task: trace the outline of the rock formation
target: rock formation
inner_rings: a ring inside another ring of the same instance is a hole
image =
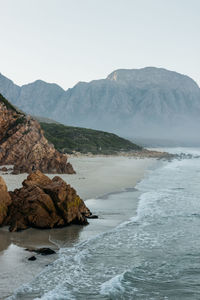
[[[4,181],[4,180],[0,175],[0,224],[3,224],[7,215],[8,211],[8,207],[11,203],[11,198],[7,190],[7,187]]]
[[[29,175],[26,180],[22,183],[23,187],[8,193],[4,181],[0,180],[0,225],[9,225],[9,231],[17,231],[26,229],[31,227],[38,228],[51,228],[62,227],[71,224],[79,224],[84,225],[88,224],[87,217],[91,215],[91,213],[84,203],[84,201],[79,197],[74,189],[60,178],[61,177],[55,176],[52,180],[38,170]],[[5,196],[1,197],[5,194]]]
[[[18,111],[4,98],[0,94],[0,165],[14,165],[14,172],[15,174],[27,172],[30,173],[33,168],[41,171],[45,173],[52,173],[56,174],[67,173],[75,173],[70,163],[67,163],[67,157],[56,150],[53,145],[48,143],[38,122],[33,119],[29,116],[27,116]]]

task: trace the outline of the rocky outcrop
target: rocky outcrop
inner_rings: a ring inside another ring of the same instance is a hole
[[[8,208],[11,203],[11,198],[7,190],[7,187],[3,178],[0,175],[0,224],[3,224],[7,215],[8,211]]]
[[[84,225],[88,224],[87,217],[91,215],[91,213],[82,200],[77,194],[75,190],[58,176],[55,176],[52,180],[38,170],[29,175],[26,180],[24,180],[22,188],[14,190],[13,192],[9,192],[11,200],[8,204],[7,216],[3,220],[0,225],[9,225],[9,231],[17,231],[26,229],[31,227],[38,228],[51,228],[62,227],[71,224],[79,224]],[[1,189],[5,190],[5,186]]]
[[[26,172],[30,173],[33,169],[37,169],[45,173],[52,173],[56,174],[67,173],[74,173],[73,167],[67,161],[67,156],[60,153],[56,150],[53,145],[48,143],[38,122],[33,119],[29,116],[27,116],[18,111],[4,98],[0,94],[0,165],[14,165],[14,174],[22,173]]]

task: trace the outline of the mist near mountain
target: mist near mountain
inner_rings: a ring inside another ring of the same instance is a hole
[[[113,132],[129,138],[167,139],[172,140],[188,141],[190,143],[196,142],[199,138],[200,122],[200,87],[189,77],[175,72],[160,68],[150,67],[140,69],[122,69],[114,71],[105,79],[95,80],[88,83],[84,82],[80,82],[72,88],[65,91],[57,85],[38,80],[32,83],[19,87],[2,75],[0,75],[0,92],[6,97],[15,105],[27,113],[41,116],[53,119],[64,124],[103,130]]]

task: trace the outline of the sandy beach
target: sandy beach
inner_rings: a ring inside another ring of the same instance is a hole
[[[0,299],[4,299],[11,294],[16,288],[29,281],[48,264],[55,260],[59,254],[45,257],[36,254],[37,260],[33,262],[26,260],[33,254],[23,250],[28,247],[43,247],[47,246],[57,250],[62,247],[71,247],[75,244],[112,228],[135,215],[137,207],[139,192],[134,187],[147,173],[149,169],[155,168],[158,163],[155,159],[140,159],[125,157],[78,157],[69,159],[76,171],[76,175],[58,175],[75,188],[80,196],[86,201],[86,204],[93,213],[98,215],[100,219],[89,220],[89,226],[80,226],[74,225],[60,229],[44,230],[30,229],[25,231],[14,233],[10,233],[7,228],[0,228],[0,264],[1,268],[0,277]],[[2,175],[6,181],[9,191],[21,186],[21,182],[27,177],[27,174],[15,175]],[[133,195],[130,202],[129,192]],[[56,175],[50,175],[51,178]],[[118,197],[115,196],[117,192]]]

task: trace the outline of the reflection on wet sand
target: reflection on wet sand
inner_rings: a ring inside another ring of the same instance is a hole
[[[9,232],[7,227],[1,228],[0,231],[0,251],[4,251],[8,248],[10,244],[14,244],[20,247],[25,248],[53,247],[54,248],[66,247],[66,246],[70,247],[72,244],[76,243],[79,239],[80,232],[83,230],[83,226],[77,225],[72,225],[64,228],[52,229],[41,230],[37,229],[30,229],[19,232]]]

